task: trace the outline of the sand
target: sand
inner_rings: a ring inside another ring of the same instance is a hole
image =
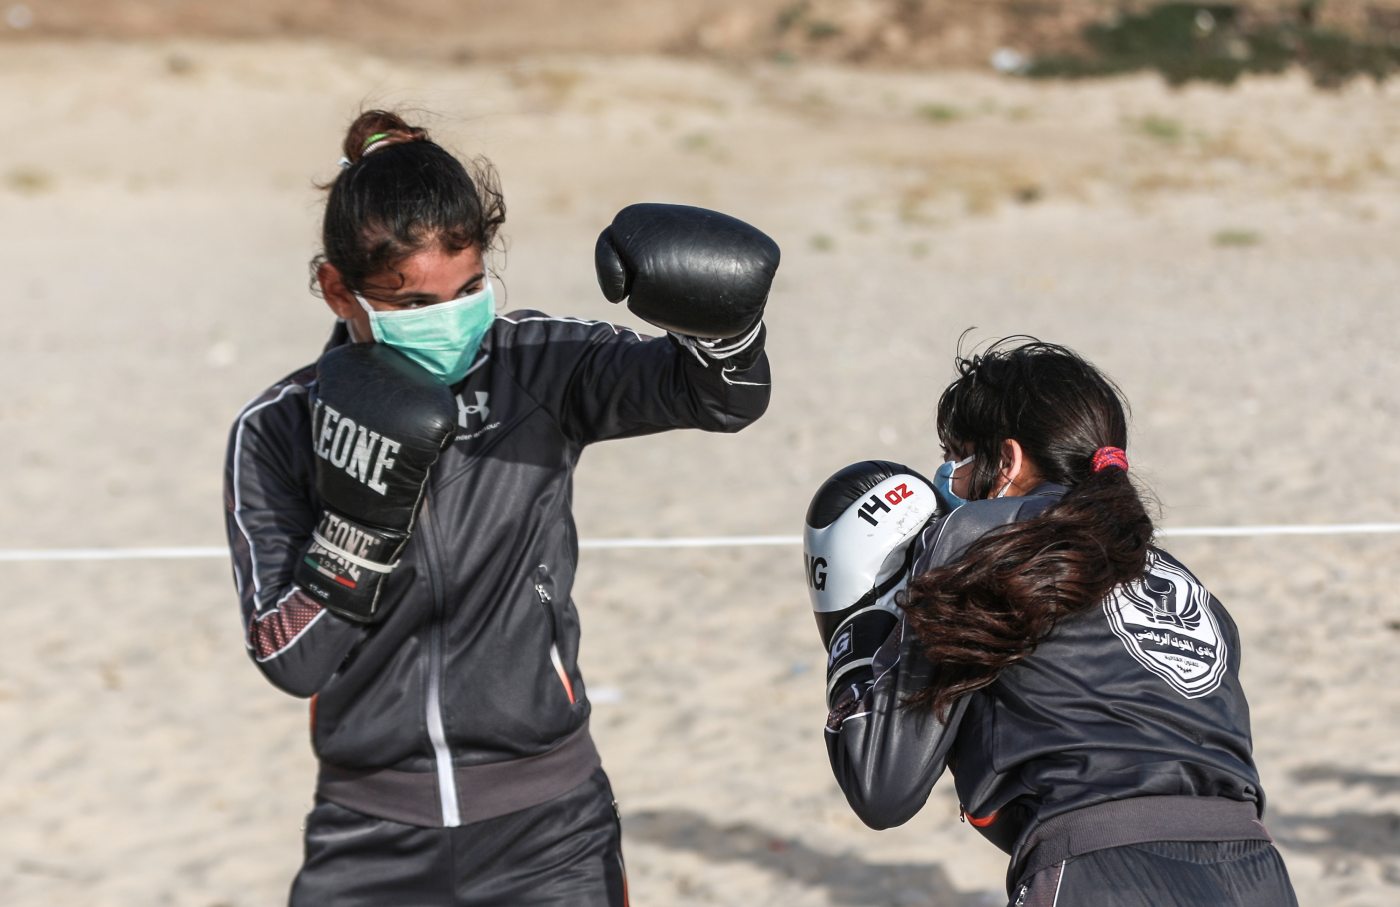
[[[332,42],[209,41],[8,45],[0,59],[0,265],[9,299],[0,346],[0,550],[223,545],[220,475],[228,425],[246,399],[316,354],[330,315],[306,290],[322,181],[333,174],[343,127],[363,104],[417,108],[448,146],[495,161],[507,193],[509,253],[497,260],[510,307],[639,323],[600,298],[591,269],[592,240],[620,206],[662,200],[716,207],[761,225],[784,247],[768,318],[775,384],[769,415],[738,437],[685,433],[599,445],[582,460],[576,505],[583,538],[797,534],[815,485],[846,462],[877,455],[931,470],[939,458],[931,410],[963,330],[971,343],[1021,331],[1074,346],[1113,375],[1134,405],[1133,470],[1158,496],[1163,527],[1400,521],[1400,258],[1400,88],[1360,82],[1328,95],[1297,75],[1173,93],[1153,78],[1037,85],[980,74],[873,71],[819,65],[725,64],[651,56],[541,56],[463,65],[382,57]],[[227,560],[0,561],[6,603],[0,614],[0,904],[239,907],[281,903],[296,865],[314,777],[303,704],[272,689],[247,660]],[[575,593],[585,623],[581,664],[595,699],[594,731],[621,802],[633,898],[639,905],[1000,905],[1004,857],[959,820],[950,783],[905,827],[876,834],[854,819],[830,776],[822,744],[822,660],[795,546],[585,552]],[[1239,626],[1269,820],[1304,904],[1379,907],[1400,901],[1400,535],[1167,539],[1231,610]]]

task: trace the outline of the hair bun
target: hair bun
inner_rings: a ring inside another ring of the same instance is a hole
[[[349,128],[342,146],[343,156],[343,166],[349,166],[357,163],[370,153],[392,145],[418,141],[430,141],[427,131],[409,124],[396,114],[382,110],[369,110],[359,115]]]

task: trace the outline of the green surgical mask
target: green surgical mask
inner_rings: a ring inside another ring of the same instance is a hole
[[[494,289],[488,278],[480,291],[457,299],[401,311],[376,312],[358,292],[353,295],[368,315],[374,339],[400,351],[448,385],[455,384],[466,375],[485,335],[494,320],[495,310]]]

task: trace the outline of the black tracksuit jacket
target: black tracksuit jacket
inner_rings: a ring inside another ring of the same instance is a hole
[[[579,622],[571,594],[579,545],[571,509],[573,471],[583,449],[589,443],[679,428],[734,432],[756,420],[768,406],[770,377],[762,340],[729,361],[704,361],[667,336],[648,338],[612,325],[526,311],[496,318],[467,377],[455,388],[459,409],[458,435],[433,468],[411,540],[382,590],[383,621],[369,627],[338,618],[292,584],[293,569],[318,519],[309,407],[317,392],[314,364],[292,374],[249,403],[232,426],[226,465],[227,530],[249,654],[272,684],[295,696],[313,697],[312,740],[322,767],[322,795],[328,765],[343,779],[373,776],[379,782],[437,787],[434,808],[407,820],[426,825],[460,825],[473,812],[453,773],[485,765],[507,766],[507,774],[481,776],[509,781],[509,763],[540,766],[539,758],[585,733],[590,706],[577,665]],[[502,809],[534,805],[517,798]],[[343,805],[375,811],[358,800]]]
[[[1199,796],[1253,802],[1262,815],[1264,798],[1252,758],[1248,706],[1239,682],[1240,650],[1237,628],[1224,608],[1175,558],[1153,547],[1144,581],[1119,588],[1103,603],[1066,618],[1024,660],[1006,669],[993,684],[960,699],[942,723],[926,710],[903,707],[906,698],[926,687],[930,667],[904,617],[878,652],[868,675],[834,696],[825,735],[834,774],[853,808],[867,824],[880,829],[904,823],[922,807],[945,767],[951,770],[966,819],[1000,848],[1014,855],[1038,822],[1111,800],[1153,796]],[[956,560],[971,543],[992,529],[1042,513],[1065,493],[1065,488],[1047,483],[1027,496],[968,502],[925,530],[912,572],[916,575]]]

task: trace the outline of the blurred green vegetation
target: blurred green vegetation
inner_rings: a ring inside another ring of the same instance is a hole
[[[1036,78],[1080,78],[1113,75],[1146,70],[1159,72],[1170,84],[1179,85],[1195,80],[1232,84],[1245,74],[1282,72],[1295,65],[1304,68],[1319,87],[1339,87],[1354,77],[1368,76],[1380,82],[1400,69],[1400,43],[1366,41],[1313,25],[1322,0],[1301,0],[1290,15],[1272,21],[1246,15],[1233,3],[1164,2],[1138,13],[1124,13],[1107,22],[1092,24],[1083,31],[1088,54],[1045,57],[1034,60],[1024,74]]]
[[[1137,120],[1134,124],[1139,132],[1149,137],[1166,144],[1174,144],[1180,141],[1185,133],[1185,129],[1180,121],[1171,118],[1154,115],[1150,115]]]
[[[1218,231],[1212,236],[1212,242],[1215,246],[1225,248],[1240,248],[1256,246],[1262,241],[1262,235],[1256,231],[1245,229],[1232,228]]]
[[[962,111],[950,105],[939,103],[929,103],[920,106],[917,111],[918,115],[927,121],[939,124],[949,123],[962,118]]]

